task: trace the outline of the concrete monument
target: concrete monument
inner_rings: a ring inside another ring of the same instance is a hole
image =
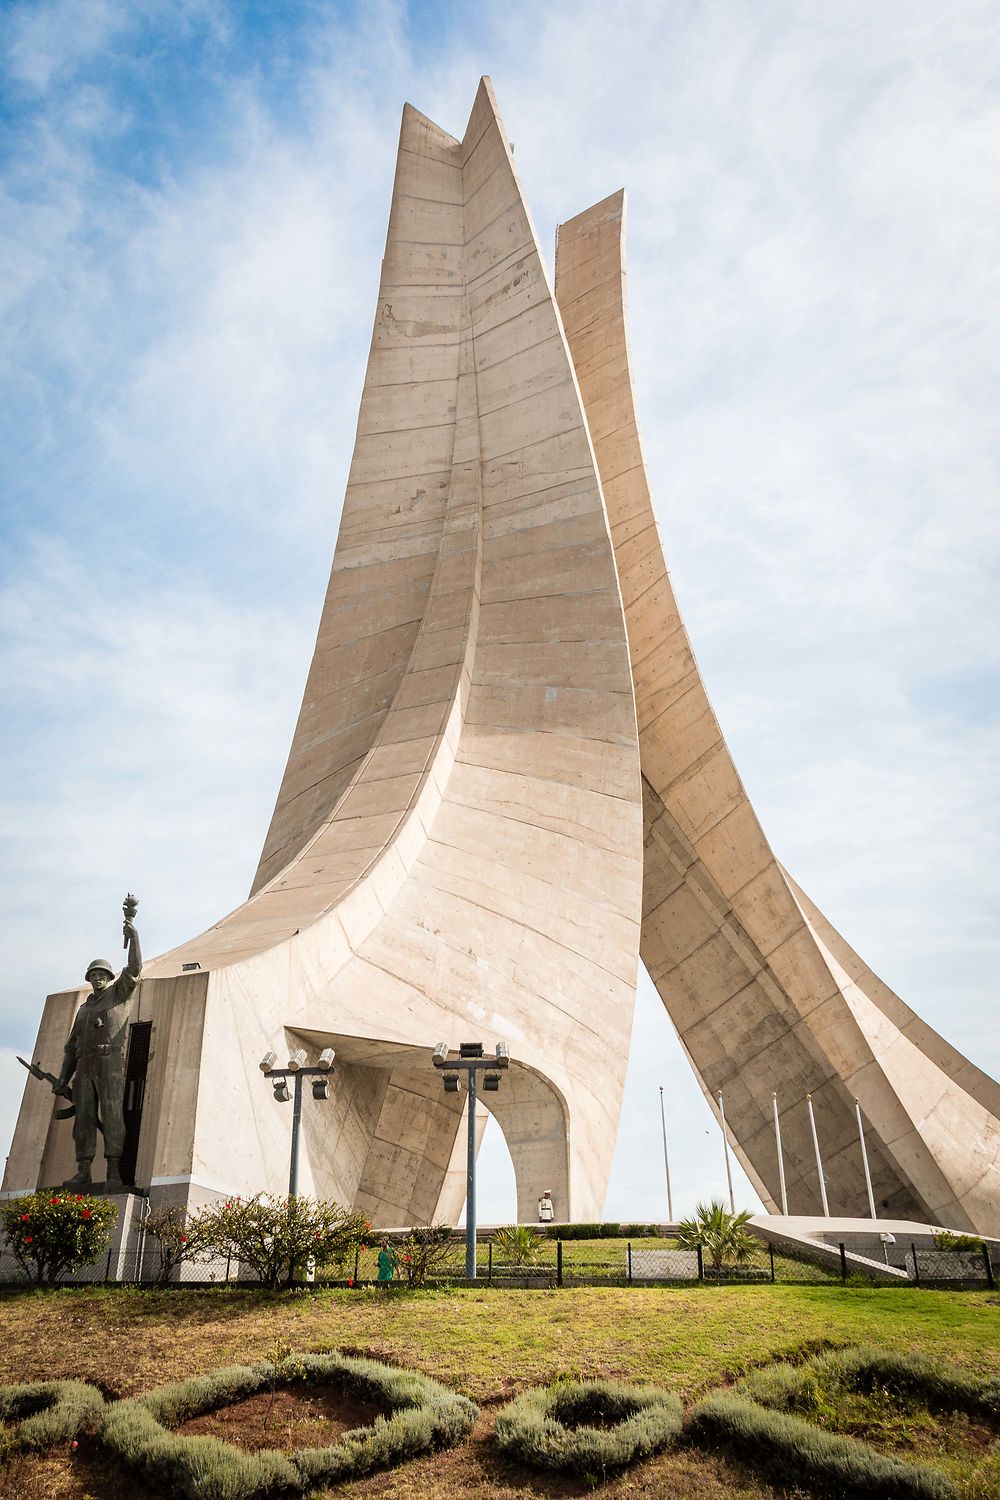
[[[865,1190],[848,1127],[855,1094],[863,1101],[878,1197],[894,1212],[987,1230],[999,1222],[1000,1091],[882,987],[775,862],[751,810],[708,704],[666,576],[636,428],[625,327],[621,194],[559,229],[556,305],[489,81],[483,80],[461,142],[405,106],[371,349],[331,579],[289,758],[248,901],[197,938],[146,966],[136,999],[129,1059],[137,1183],[180,1201],[284,1187],[290,1123],[257,1069],[269,1049],[335,1048],[338,1070],[330,1101],[305,1109],[300,1184],[394,1226],[456,1217],[463,1199],[462,1094],[444,1093],[430,1057],[436,1041],[506,1040],[512,1057],[503,1088],[489,1098],[514,1160],[520,1220],[531,1220],[546,1189],[557,1220],[600,1215],[615,1144],[640,949],[711,1100],[722,1086],[737,1151],[769,1206],[776,1205],[776,1159],[766,1120],[773,1088],[782,1089],[792,1209],[816,1211],[802,1098],[814,1094],[837,1213],[857,1213]],[[27,1091],[4,1183],[8,1190],[62,1179],[69,1135]],[[54,1060],[82,996],[74,989],[47,999],[34,1058]]]

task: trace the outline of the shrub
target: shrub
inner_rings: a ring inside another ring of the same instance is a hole
[[[848,1497],[876,1497],[880,1500],[956,1500],[956,1490],[948,1478],[928,1466],[906,1463],[881,1454],[863,1442],[819,1430],[800,1418],[765,1409],[738,1395],[725,1393],[712,1396],[698,1406],[689,1418],[688,1433],[698,1444],[709,1449],[722,1448],[766,1478],[783,1487],[799,1486],[842,1500]]]
[[[155,1244],[158,1256],[154,1280],[161,1284],[171,1282],[174,1273],[183,1262],[203,1259],[212,1252],[212,1230],[214,1223],[214,1210],[206,1209],[190,1214],[179,1204],[165,1204],[151,1210],[144,1222],[145,1233]]]
[[[1000,1418],[1000,1377],[984,1378],[964,1371],[950,1363],[935,1360],[921,1354],[873,1347],[855,1347],[821,1353],[800,1366],[776,1365],[751,1373],[740,1385],[741,1392],[760,1405],[787,1411],[815,1411],[824,1392],[843,1388],[862,1392],[883,1389],[899,1395],[914,1396],[939,1409],[963,1411],[972,1416],[995,1420]]]
[[[567,1240],[578,1239],[622,1238],[622,1226],[618,1223],[599,1223],[549,1224],[544,1227],[544,1232],[551,1238]]]
[[[709,1256],[715,1269],[720,1269],[726,1264],[741,1266],[750,1263],[757,1255],[760,1242],[744,1227],[752,1215],[747,1210],[737,1214],[729,1213],[720,1202],[712,1201],[708,1205],[698,1204],[694,1218],[685,1220],[679,1224],[676,1239],[682,1249],[695,1249],[700,1245]]]
[[[933,1242],[936,1249],[944,1251],[982,1251],[984,1241],[976,1236],[968,1234],[955,1234],[949,1231],[939,1231],[933,1235]]]
[[[513,1225],[497,1229],[493,1236],[494,1254],[503,1261],[515,1265],[534,1265],[538,1260],[542,1244],[541,1238],[530,1225]]]
[[[295,1355],[277,1364],[269,1362],[224,1369],[108,1406],[102,1438],[116,1454],[169,1490],[196,1500],[253,1500],[275,1491],[296,1492],[359,1476],[428,1451],[453,1444],[471,1430],[479,1411],[472,1403],[423,1375],[333,1353],[324,1355]],[[289,1456],[271,1450],[251,1455],[213,1438],[184,1436],[169,1431],[170,1427],[207,1411],[301,1379],[310,1382],[333,1382],[357,1395],[387,1403],[393,1415],[352,1431],[327,1448],[301,1450]]]
[[[200,1225],[203,1250],[223,1256],[232,1255],[251,1268],[263,1285],[274,1290],[293,1281],[299,1269],[305,1270],[314,1259],[342,1260],[359,1246],[372,1225],[363,1214],[352,1214],[335,1203],[300,1197],[283,1200],[271,1195],[258,1195],[246,1200],[235,1198],[220,1207],[206,1211]]]
[[[63,1276],[95,1262],[109,1246],[111,1230],[117,1219],[118,1209],[113,1200],[101,1197],[60,1192],[43,1191],[8,1199],[0,1204],[0,1220],[5,1238],[18,1264],[29,1280],[37,1284],[54,1284]]]
[[[69,1443],[85,1430],[96,1430],[105,1406],[101,1393],[94,1387],[76,1380],[54,1380],[0,1387],[0,1420],[12,1428],[5,1435],[6,1446],[28,1450],[40,1450],[53,1445]]]
[[[677,1397],[656,1388],[632,1387],[612,1382],[561,1382],[551,1387],[529,1390],[503,1408],[496,1418],[496,1436],[500,1448],[535,1467],[572,1471],[594,1478],[662,1450],[678,1437],[682,1423],[682,1407]]]
[[[452,1255],[454,1236],[451,1227],[446,1225],[414,1227],[400,1244],[397,1265],[405,1277],[409,1288],[418,1288],[424,1284],[428,1275],[433,1268],[444,1263]]]

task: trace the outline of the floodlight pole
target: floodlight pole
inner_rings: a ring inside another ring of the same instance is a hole
[[[290,1156],[288,1196],[290,1200],[296,1198],[298,1183],[299,1146],[302,1112],[302,1070],[297,1070],[294,1078],[293,1111]]]
[[[467,1190],[466,1213],[466,1279],[476,1279],[477,1273],[476,1255],[477,1239],[476,1195],[476,1107],[477,1099],[476,1070],[471,1066],[468,1071],[468,1119],[467,1142]]]
[[[509,1057],[505,1043],[498,1044],[495,1056],[485,1056],[482,1044],[463,1044],[458,1058],[449,1057],[447,1046],[443,1042],[434,1049],[432,1059],[434,1067],[445,1073],[445,1088],[449,1089],[448,1074],[452,1075],[452,1093],[458,1090],[457,1074],[466,1073],[468,1118],[467,1154],[466,1245],[466,1279],[477,1280],[476,1251],[477,1226],[476,1215],[476,1137],[477,1073],[481,1071],[494,1075],[493,1082],[487,1076],[486,1087],[496,1089],[499,1085],[498,1072],[509,1067]]]
[[[331,1078],[334,1072],[333,1066],[319,1067],[303,1067],[279,1069],[269,1068],[265,1070],[262,1065],[261,1070],[265,1079],[292,1078],[294,1082],[292,1127],[290,1153],[288,1198],[293,1201],[297,1196],[300,1147],[300,1136],[302,1113],[302,1086],[304,1078]],[[288,1102],[286,1094],[284,1102]]]

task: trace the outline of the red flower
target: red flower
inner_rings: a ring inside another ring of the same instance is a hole
[[[411,1256],[407,1253],[404,1257],[404,1262],[409,1263],[411,1260]]]
[[[21,1215],[21,1221],[25,1222],[30,1220],[30,1213],[25,1213]]]
[[[224,1205],[227,1210],[231,1208],[232,1207],[231,1203],[228,1202]]]
[[[354,1278],[349,1278],[348,1284],[349,1288],[354,1288]]]
[[[186,1245],[188,1237],[186,1236],[182,1236],[181,1239],[181,1243]]]
[[[71,1449],[74,1450],[78,1449],[78,1443],[75,1439],[71,1444]]]
[[[77,1194],[79,1195],[76,1195],[75,1201],[80,1202],[84,1201],[83,1200],[83,1195]]]
[[[58,1197],[54,1197],[50,1199],[50,1206],[53,1205],[59,1204],[62,1200]]]
[[[32,1239],[31,1235],[24,1238],[24,1244],[28,1244],[32,1243]]]
[[[85,1207],[81,1212],[81,1218],[86,1220],[91,1218],[92,1214],[90,1210]]]

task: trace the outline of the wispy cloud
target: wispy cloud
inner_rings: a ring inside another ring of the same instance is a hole
[[[6,705],[3,917],[6,1039],[28,1047],[43,993],[76,977],[130,881],[143,894],[151,949],[191,933],[244,895],[284,758],[335,534],[363,375],[403,97],[461,134],[479,71],[492,72],[544,245],[557,223],[624,182],[630,190],[630,287],[640,412],[668,556],[711,694],[778,854],[878,971],[988,1068],[1000,1067],[988,1002],[995,970],[997,567],[998,394],[1000,93],[992,66],[1000,22],[993,4],[738,4],[669,9],[654,3],[471,7],[443,22],[436,6],[239,7],[224,0],[162,0],[155,5],[23,0],[0,19],[8,76],[0,197],[0,442],[5,523],[0,626]],[[677,1175],[692,1188],[718,1169],[717,1137],[662,1013],[644,1000],[613,1198],[614,1212],[658,1212],[656,1083],[684,1110]]]

